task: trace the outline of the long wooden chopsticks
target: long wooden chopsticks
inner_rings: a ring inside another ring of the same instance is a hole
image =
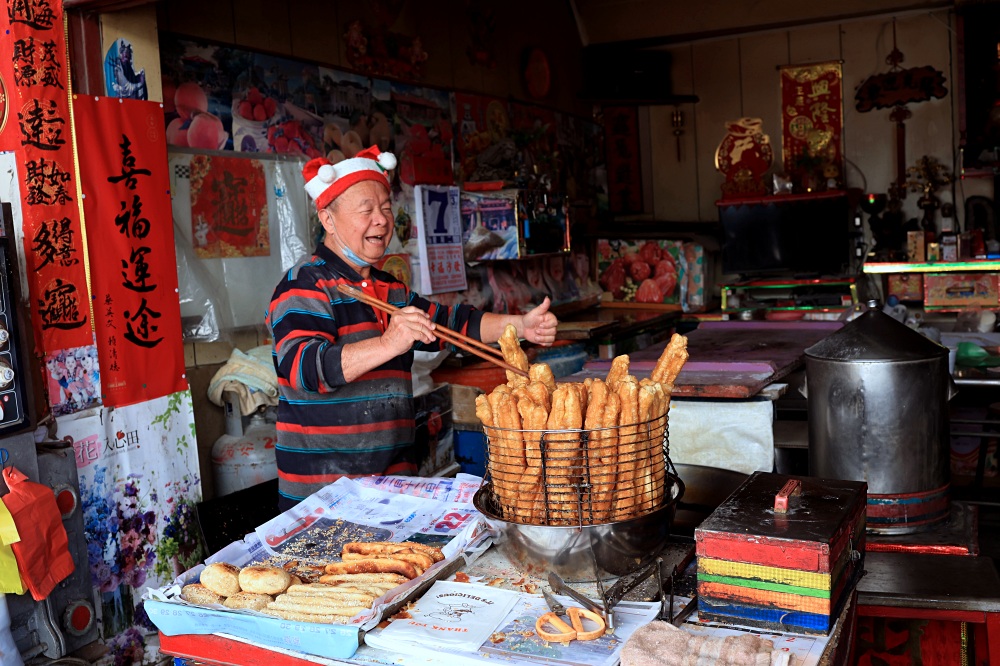
[[[435,334],[448,342],[498,366],[508,371],[524,377],[528,377],[528,373],[505,362],[502,357],[502,352],[479,341],[447,328],[439,324],[435,324]],[[350,285],[340,284],[337,288],[341,293],[389,314],[395,313],[399,308],[369,295]]]

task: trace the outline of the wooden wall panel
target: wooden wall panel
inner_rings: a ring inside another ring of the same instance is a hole
[[[412,26],[412,34],[419,36],[423,45],[429,56],[424,65],[424,83],[432,86],[450,88],[453,84],[453,73],[452,60],[457,57],[463,57],[464,53],[456,52],[452,39],[452,32],[448,23],[461,18],[450,14],[453,4],[447,0],[424,0],[418,4],[411,3],[408,7],[409,12],[402,18],[406,25]],[[441,19],[446,16],[451,19],[447,21]]]
[[[225,0],[172,0],[168,3],[163,3],[168,21],[161,29],[194,37],[231,44],[236,43],[232,2]]]
[[[289,23],[291,27],[289,56],[333,66],[342,65],[340,45],[343,39],[344,27],[339,23],[337,2],[316,2],[312,0],[288,0]]]
[[[277,3],[270,0],[241,0],[237,3],[233,3],[234,28],[236,36],[236,43],[251,50],[277,54],[291,54],[291,29],[289,21],[289,5],[284,2]]]
[[[692,48],[694,70],[693,81],[700,100],[696,107],[697,155],[697,168],[699,184],[699,220],[714,220],[718,218],[715,203],[721,195],[722,174],[715,170],[714,161],[715,150],[726,134],[726,123],[740,118],[739,63],[738,40],[728,40],[719,42],[697,43]]]
[[[486,94],[505,97],[514,91],[519,73],[518,51],[524,40],[522,23],[526,20],[524,14],[519,14],[509,3],[505,4],[496,0],[483,0],[487,5],[492,4],[496,12],[496,26],[495,40],[492,45],[495,51],[497,66],[491,69],[481,67],[481,91]],[[566,65],[561,62],[559,66],[560,70]]]
[[[452,86],[458,90],[480,90],[482,85],[483,72],[487,67],[475,64],[471,61],[468,54],[473,45],[472,27],[468,11],[468,3],[464,0],[449,0],[448,11],[452,18],[448,21],[449,39],[451,46],[451,57],[450,62]],[[494,31],[491,42],[486,45],[495,48],[502,37]]]

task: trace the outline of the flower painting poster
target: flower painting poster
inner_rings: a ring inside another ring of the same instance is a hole
[[[147,402],[118,408],[95,408],[57,419],[59,438],[70,438],[75,449],[88,550],[88,563],[95,587],[104,638],[118,635],[133,625],[136,604],[144,587],[164,585],[205,557],[194,508],[202,498],[191,392],[183,391]]]

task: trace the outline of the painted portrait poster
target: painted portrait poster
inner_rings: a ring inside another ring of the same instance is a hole
[[[45,377],[50,407],[55,417],[73,413],[101,403],[101,385],[97,347],[91,345],[55,351],[45,356]]]
[[[511,130],[511,121],[508,103],[502,99],[473,94],[455,93],[454,97],[455,103],[453,116],[457,134],[456,138],[457,168],[456,179],[461,182],[514,180],[514,161],[517,149]]]

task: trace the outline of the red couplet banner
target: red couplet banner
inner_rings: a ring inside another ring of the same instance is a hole
[[[186,389],[179,302],[163,112],[159,103],[113,98],[76,95],[73,103],[91,271],[95,326],[105,406],[120,406],[146,401]]]
[[[93,344],[90,302],[85,270],[83,243],[74,171],[70,110],[67,91],[69,87],[61,0],[33,0],[29,2],[8,0],[0,14],[0,118],[0,150],[12,150],[16,153],[22,208],[25,253],[28,269],[31,310],[36,342],[46,353]]]

